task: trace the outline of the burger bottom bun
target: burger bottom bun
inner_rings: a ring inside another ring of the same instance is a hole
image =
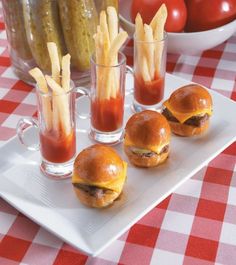
[[[178,122],[176,122],[168,121],[170,125],[172,132],[177,135],[182,136],[188,137],[191,136],[203,134],[208,129],[209,125],[209,120],[210,119],[206,120],[203,126],[199,127],[192,126],[190,125],[182,124]]]
[[[138,167],[143,167],[147,168],[150,167],[154,167],[162,163],[168,158],[169,152],[169,151],[159,154],[155,154],[150,157],[141,156],[132,152],[128,146],[124,146],[124,150],[129,159],[132,164]]]
[[[99,198],[92,196],[87,192],[86,192],[83,190],[76,187],[74,187],[74,192],[75,190],[76,195],[80,201],[80,202],[89,207],[96,208],[103,208],[107,206],[108,206],[114,202],[114,200],[118,198],[120,194],[114,191],[108,192],[110,193],[105,193]]]

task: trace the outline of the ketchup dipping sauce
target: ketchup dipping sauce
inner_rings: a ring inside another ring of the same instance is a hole
[[[40,133],[41,151],[43,158],[50,162],[55,163],[64,163],[70,160],[75,156],[76,152],[76,142],[75,131],[76,130],[72,129],[70,134],[66,135],[62,130],[59,132],[52,131]]]
[[[92,101],[91,108],[91,121],[93,128],[102,132],[112,132],[117,130],[121,128],[123,124],[124,102],[124,97],[119,94],[115,98],[105,99],[100,100],[102,99],[97,98]]]
[[[161,102],[164,96],[164,87],[165,81],[164,83],[164,78],[160,78],[159,76],[156,76],[154,80],[149,82],[145,82],[142,77],[141,75],[135,75],[134,82],[134,97],[136,101],[140,104],[145,105],[153,105],[157,104]]]

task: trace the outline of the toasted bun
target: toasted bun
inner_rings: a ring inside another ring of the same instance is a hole
[[[120,194],[123,188],[124,183],[126,178],[126,164],[120,157],[115,150],[110,147],[96,144],[85,149],[81,152],[77,156],[74,163],[74,167],[72,179],[72,184],[80,184],[97,187],[98,188],[109,189],[109,194],[105,193],[103,197],[97,198],[93,196],[81,189],[76,187],[76,185],[74,187],[76,194],[81,201],[83,203],[88,206],[95,207],[103,207],[108,205],[112,203]]]
[[[173,92],[168,100],[169,105],[170,105],[172,110],[176,112],[183,113],[190,113],[198,111],[207,110],[212,108],[212,100],[211,96],[207,90],[203,87],[199,85],[195,84],[191,84],[182,87],[178,89]]]
[[[162,163],[167,159],[169,155],[169,151],[164,153],[152,155],[153,156],[147,157],[139,156],[139,155],[132,152],[129,146],[124,146],[124,150],[129,159],[132,164],[138,167],[154,167]]]
[[[134,114],[128,121],[126,125],[125,132],[125,137],[124,146],[133,146],[139,148],[147,149],[157,153],[161,150],[163,146],[169,144],[170,140],[170,136],[171,132],[170,127],[165,117],[158,112],[149,110],[147,110]]]
[[[164,146],[169,145],[170,139],[171,130],[169,125],[165,117],[156,111],[147,110],[142,112],[134,114],[128,121],[126,125],[125,131],[124,150],[132,164],[139,167],[152,167],[156,166],[165,161],[168,156],[169,151],[164,153],[160,153]],[[149,150],[154,153],[150,156],[142,156],[133,152],[131,149],[132,147]]]
[[[74,163],[74,169],[73,173],[72,182],[75,184],[78,177],[83,180],[87,183],[92,184],[96,183],[97,184],[101,183],[101,184],[109,182],[118,178],[123,174],[124,169],[124,165],[122,160],[115,150],[113,148],[103,145],[95,144],[85,149],[81,152],[77,156]]]
[[[208,120],[206,121],[205,121],[204,125],[200,127],[190,126],[192,125],[183,124],[176,122],[169,121],[169,123],[171,127],[172,132],[177,135],[182,136],[188,137],[191,136],[203,134],[205,132],[206,132],[209,126],[209,120]]]

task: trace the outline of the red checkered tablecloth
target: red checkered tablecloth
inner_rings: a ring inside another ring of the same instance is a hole
[[[96,258],[86,256],[63,242],[30,220],[0,198],[0,265],[28,264],[33,265],[57,265],[94,264],[98,265],[113,264],[144,265],[148,264],[159,265],[202,265],[221,264],[236,265],[236,259],[236,144],[234,143],[160,204],[158,205]],[[207,86],[236,101],[236,35],[223,44],[198,56],[184,56],[168,55],[168,68],[169,72]],[[0,145],[4,144],[10,138],[15,135],[16,124],[20,117],[27,115],[33,115],[35,111],[35,95],[33,89],[18,79],[13,73],[7,50],[6,34],[4,29],[4,25],[1,17],[0,25]]]

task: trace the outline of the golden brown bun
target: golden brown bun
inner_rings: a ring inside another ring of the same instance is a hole
[[[149,149],[155,152],[160,149],[165,145],[169,144],[170,140],[170,136],[171,132],[170,127],[165,117],[161,114],[155,111],[147,110],[134,114],[128,121],[125,128],[125,139],[124,144],[133,146],[138,148]]]
[[[176,122],[169,121],[169,123],[171,127],[172,132],[177,135],[182,136],[188,137],[191,136],[203,134],[205,132],[206,132],[209,126],[209,119],[205,121],[203,126],[199,127],[191,126],[192,125],[183,124]]]
[[[79,175],[79,179],[83,179],[87,182],[91,184],[96,183],[102,183],[110,181],[120,177],[124,170],[124,165],[122,160],[115,150],[110,147],[102,145],[96,144],[85,149],[79,153],[75,160],[74,164],[74,168],[72,180],[73,183],[76,183],[76,179]],[[111,169],[112,166],[112,171]]]
[[[164,153],[158,154],[153,155],[150,157],[139,156],[139,155],[132,152],[128,146],[124,146],[124,150],[129,159],[132,164],[138,167],[154,167],[164,162],[168,158],[169,152],[169,151]]]
[[[203,87],[199,85],[195,84],[191,84],[182,87],[178,89],[173,92],[168,100],[169,105],[171,106],[171,110],[174,110],[175,112],[184,113],[190,113],[195,112],[200,110],[211,109],[212,107],[212,100],[211,96],[207,90]]]
[[[97,144],[89,147],[80,152],[76,158],[74,163],[74,167],[72,179],[72,184],[81,184],[90,186],[94,186],[98,188],[103,188],[110,191],[102,196],[97,197],[91,195],[83,190],[79,188],[74,185],[74,189],[77,195],[81,202],[88,206],[100,208],[100,207],[104,207],[110,204],[119,196],[122,191],[126,176],[126,164],[120,157],[115,150],[110,147],[102,145]]]
[[[90,195],[84,191],[78,188],[74,187],[74,190],[77,196],[81,202],[82,203],[87,206],[89,207],[98,208],[103,208],[108,206],[114,202],[114,200],[118,198],[120,194],[114,191],[108,194],[104,194],[104,196],[97,198]]]
[[[132,164],[139,167],[152,167],[156,166],[165,161],[168,156],[169,151],[164,153],[160,153],[164,146],[169,145],[170,139],[171,130],[169,125],[165,117],[158,112],[149,110],[146,110],[139,113],[134,114],[128,121],[126,125],[125,131],[124,150]],[[135,154],[131,149],[132,147],[149,150],[152,152],[157,153],[150,156]]]

